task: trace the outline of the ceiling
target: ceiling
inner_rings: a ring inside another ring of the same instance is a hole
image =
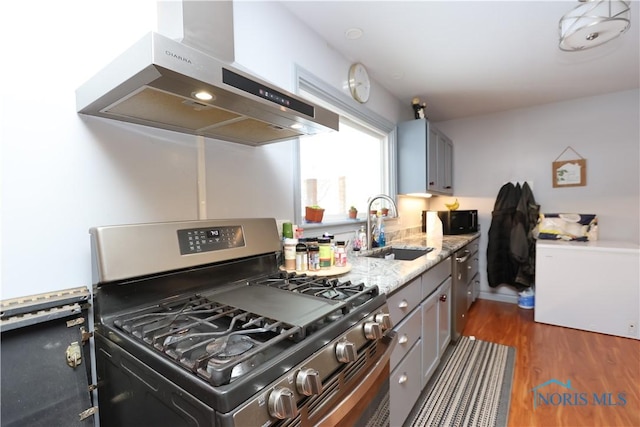
[[[426,114],[431,120],[440,121],[486,114],[512,109],[568,100],[640,87],[640,48],[639,23],[640,5],[638,0],[631,1],[631,26],[627,32],[606,44],[579,52],[563,52],[558,47],[558,22],[563,15],[581,3],[574,1],[282,1],[283,5],[350,61],[364,63],[372,79],[409,106],[414,96],[427,103]],[[362,38],[349,40],[344,33],[353,27],[363,30]]]

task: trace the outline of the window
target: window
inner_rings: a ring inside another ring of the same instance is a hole
[[[342,93],[317,80],[299,69],[298,94],[319,105],[338,113],[340,117],[340,131],[302,138],[298,143],[298,151],[299,157],[295,211],[297,220],[303,224],[305,206],[317,205],[325,209],[323,223],[333,223],[347,220],[349,208],[353,205],[358,209],[358,217],[362,219],[366,218],[366,204],[369,197],[381,193],[393,195],[391,190],[395,183],[391,178],[393,174],[392,167],[393,124],[371,112],[365,111]]]

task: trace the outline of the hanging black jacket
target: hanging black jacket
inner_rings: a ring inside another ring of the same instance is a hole
[[[520,185],[515,186],[511,183],[507,183],[502,186],[497,196],[492,215],[491,225],[488,234],[487,261],[487,273],[488,283],[490,287],[496,287],[503,284],[514,285],[518,269],[518,264],[511,255],[511,234],[514,215],[520,199],[521,191]]]
[[[535,199],[529,185],[525,182],[522,187],[521,195],[514,214],[511,233],[511,255],[518,265],[516,276],[514,280],[515,287],[527,288],[534,284],[535,270],[535,240],[533,237],[533,230],[537,223],[539,215],[540,206],[536,204]]]

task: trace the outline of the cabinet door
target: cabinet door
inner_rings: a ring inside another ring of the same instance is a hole
[[[439,161],[438,180],[441,187],[440,191],[447,194],[453,194],[453,146],[451,140],[441,133],[438,140],[438,149],[442,154],[442,156],[439,155]]]
[[[431,376],[437,365],[439,358],[439,354],[438,337],[439,333],[438,326],[438,304],[440,296],[439,292],[435,292],[422,303],[422,387],[424,387]]]
[[[423,193],[427,191],[428,187],[428,151],[427,153],[429,123],[425,120],[411,120],[399,124],[397,130],[398,145],[397,146],[397,168],[398,190],[400,194],[415,193]]]
[[[438,148],[439,132],[433,127],[429,125],[429,134],[427,143],[428,153],[428,166],[427,170],[428,188],[429,191],[440,192],[439,175],[439,157]]]
[[[420,377],[420,363],[421,345],[419,341],[410,351],[400,364],[393,370],[390,376],[390,426],[402,426],[406,418],[418,399],[422,388]]]
[[[438,335],[439,357],[441,357],[450,342],[451,336],[451,285],[452,281],[450,276],[440,287],[437,292],[439,296],[438,305]]]

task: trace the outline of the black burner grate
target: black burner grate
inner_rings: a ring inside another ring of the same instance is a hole
[[[300,341],[331,324],[339,321],[354,308],[365,303],[378,295],[378,288],[338,281],[334,278],[323,278],[279,272],[226,289],[206,291],[181,300],[158,304],[138,312],[120,316],[114,322],[115,326],[173,360],[181,366],[215,386],[227,384]],[[289,307],[286,311],[263,308],[268,306]]]
[[[215,386],[232,382],[239,370],[245,373],[255,365],[256,360],[264,358],[263,352],[285,340],[300,340],[300,328],[240,310],[227,305],[219,304],[207,298],[196,296],[187,301],[161,305],[141,313],[122,316],[114,321],[115,326],[144,342],[177,362],[185,368],[202,377]]]

